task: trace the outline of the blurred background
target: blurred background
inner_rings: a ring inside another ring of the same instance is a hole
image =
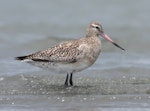
[[[43,109],[47,110],[51,109],[55,111],[61,107],[63,111],[71,109],[80,111],[80,109],[88,111],[101,109],[106,111],[115,110],[112,108],[127,108],[131,110],[136,107],[138,111],[142,108],[150,107],[149,103],[150,99],[149,92],[150,94],[150,53],[149,49],[150,45],[150,36],[149,38],[150,30],[150,15],[149,13],[150,9],[150,0],[143,0],[139,1],[133,0],[127,0],[123,1],[115,0],[88,0],[84,1],[78,0],[62,0],[64,1],[56,0],[0,0],[0,79],[0,106],[5,110],[11,109],[18,110],[34,109],[39,110]],[[86,27],[90,22],[95,20],[100,22],[103,26],[104,31],[115,41],[124,48],[127,50],[124,52],[102,39],[102,51],[100,57],[94,65],[88,69],[79,73],[74,76],[75,87],[71,88],[65,88],[62,86],[64,82],[66,74],[63,75],[55,74],[49,71],[42,70],[39,68],[14,60],[14,57],[29,54],[37,51],[46,49],[62,41],[73,39],[77,39],[85,36]]]

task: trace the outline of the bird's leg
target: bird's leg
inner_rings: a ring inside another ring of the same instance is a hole
[[[63,85],[68,86],[69,86],[68,81],[68,73],[66,77],[65,84]]]
[[[71,72],[69,81],[71,86],[73,86],[73,82],[72,77],[73,79],[73,72],[72,74]]]
[[[64,86],[65,85],[66,86],[70,86],[68,85],[73,86],[73,73],[69,73],[71,74],[67,74],[65,82]]]

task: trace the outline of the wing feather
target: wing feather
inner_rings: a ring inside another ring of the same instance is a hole
[[[32,54],[28,56],[27,55],[25,59],[32,59],[34,61],[49,62],[68,62],[66,63],[70,62],[69,63],[78,61],[79,58],[80,60],[83,56],[83,51],[79,49],[79,45],[78,41],[67,41],[69,42],[64,42],[57,45],[46,50],[37,52]],[[22,59],[21,56],[20,58]]]

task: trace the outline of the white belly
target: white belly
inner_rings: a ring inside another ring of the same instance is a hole
[[[71,63],[66,63],[56,62],[58,63],[50,62],[41,62],[33,61],[29,61],[27,62],[35,66],[41,67],[41,68],[50,70],[51,72],[55,72],[60,74],[64,74],[74,72],[78,72],[83,70],[87,68],[92,65],[88,60],[84,59],[85,60],[81,60],[77,62]]]

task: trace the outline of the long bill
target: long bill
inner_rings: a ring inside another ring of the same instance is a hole
[[[122,50],[126,51],[125,50],[125,49],[120,46],[111,39],[107,34],[104,33],[100,35],[102,36],[102,37],[110,42],[114,45]]]

